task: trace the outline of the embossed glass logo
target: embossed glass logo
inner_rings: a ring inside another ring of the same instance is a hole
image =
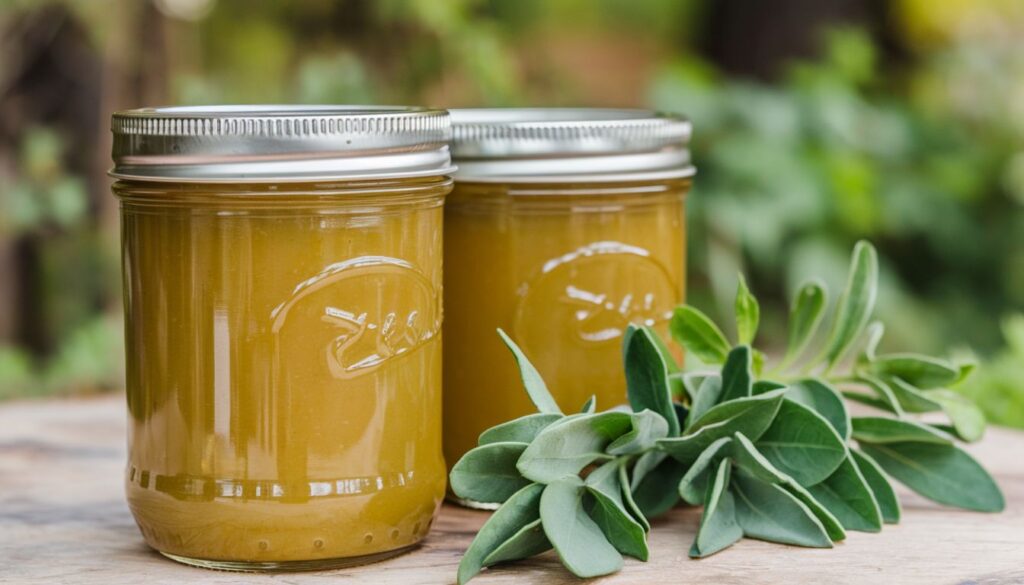
[[[302,327],[310,336],[324,335],[317,327],[327,327],[324,354],[330,373],[337,378],[351,378],[371,372],[392,358],[411,352],[437,335],[441,325],[441,303],[437,289],[425,274],[406,261],[384,256],[363,256],[330,265],[319,273],[296,286],[290,298],[271,312],[273,333],[278,334],[287,327]]]
[[[655,324],[667,320],[678,297],[678,288],[668,270],[645,249],[613,241],[602,241],[593,243],[546,262],[538,273],[521,286],[516,314],[515,332],[529,347],[546,347],[545,341],[562,331],[583,344],[599,344],[614,340],[622,336],[629,323]]]

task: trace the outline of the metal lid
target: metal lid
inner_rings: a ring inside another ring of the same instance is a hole
[[[455,180],[483,182],[605,182],[666,179],[689,177],[695,173],[687,146],[692,132],[691,123],[683,117],[644,110],[622,109],[552,108],[524,108],[520,109],[451,109],[453,129],[452,155],[458,165]]]
[[[148,107],[114,113],[112,120],[114,166],[109,175],[119,179],[179,182],[293,182],[395,178],[452,174],[448,142],[451,132],[449,114],[443,110],[380,106],[271,106]]]

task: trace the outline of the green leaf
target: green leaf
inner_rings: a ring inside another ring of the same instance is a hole
[[[626,465],[618,465],[619,482],[621,490],[621,496],[626,508],[634,518],[643,526],[645,531],[650,531],[651,527],[649,522],[634,499],[627,473]]]
[[[822,524],[806,505],[779,485],[764,482],[743,473],[735,473],[732,478],[731,489],[735,497],[736,518],[745,535],[752,538],[793,545],[812,547],[828,548],[832,546],[832,542]]]
[[[648,408],[662,416],[668,424],[669,436],[678,436],[680,429],[673,405],[667,367],[658,349],[652,333],[648,329],[641,328],[634,333],[630,340],[626,353],[625,375],[629,402],[634,411],[638,412]]]
[[[453,492],[461,498],[483,503],[501,503],[531,482],[520,474],[515,465],[527,447],[526,443],[509,442],[500,442],[479,446],[466,453],[453,467],[450,473],[450,485]]]
[[[952,425],[954,431],[958,437],[967,442],[974,442],[982,438],[986,424],[985,416],[979,407],[968,398],[954,391],[946,389],[937,389],[924,392],[927,398],[936,402],[941,405]]]
[[[623,557],[607,539],[600,528],[585,511],[583,499],[585,488],[583,481],[576,477],[566,477],[548,484],[541,497],[540,514],[544,531],[564,564],[574,575],[583,578],[595,577],[616,572],[623,566]]]
[[[886,410],[902,417],[905,413],[899,401],[896,397],[891,387],[885,382],[873,376],[867,375],[861,375],[855,380],[870,390],[878,397],[876,401],[870,401],[862,395],[850,392],[843,392],[845,397],[874,407],[882,410]]]
[[[483,432],[479,437],[478,444],[482,446],[489,443],[508,442],[530,443],[540,431],[562,418],[560,414],[533,413],[495,426]]]
[[[786,398],[812,409],[828,421],[836,431],[843,439],[848,440],[850,436],[850,417],[840,393],[825,381],[818,379],[805,379],[790,384],[786,393]]]
[[[905,419],[897,419],[885,417],[853,417],[852,422],[853,433],[852,437],[858,441],[863,441],[880,444],[912,441],[942,444],[952,444],[952,438],[945,434],[924,424]]]
[[[683,305],[675,309],[670,324],[670,332],[674,340],[699,358],[704,364],[720,364],[724,362],[730,349],[730,345],[721,331],[704,313],[688,305]]]
[[[652,451],[640,456],[633,470],[633,478],[631,483],[633,500],[643,516],[649,519],[662,515],[676,505],[679,500],[679,494],[673,487],[678,485],[685,471],[684,467],[675,460],[663,453]]]
[[[852,458],[847,457],[829,477],[820,483],[808,488],[811,495],[834,515],[845,529],[869,532],[879,532],[882,527],[882,517],[880,508],[869,485]]]
[[[861,449],[884,469],[887,474],[921,495],[939,503],[977,511],[990,512],[1002,511],[1005,506],[1004,497],[992,477],[969,455],[954,445],[918,442],[878,444],[861,442]]]
[[[842,462],[846,454],[845,442],[822,416],[810,409],[791,400],[784,400],[773,423],[760,438],[754,441],[757,448],[776,468],[805,486],[814,485],[831,475]]]
[[[869,324],[864,335],[866,339],[865,346],[859,359],[858,364],[864,365],[868,364],[876,359],[877,349],[884,335],[885,329],[884,324],[878,321]]]
[[[753,374],[755,378],[761,376],[764,370],[766,358],[765,354],[759,350],[755,349],[751,349],[751,366]]]
[[[679,494],[684,501],[691,505],[699,505],[704,503],[711,481],[720,461],[728,457],[730,450],[730,445],[733,439],[728,436],[717,440],[700,453],[696,460],[686,471],[678,485]]]
[[[726,459],[718,463],[713,482],[708,482],[704,497],[705,505],[696,537],[688,554],[695,558],[706,557],[732,545],[743,537],[743,531],[736,520],[734,497],[728,489],[730,481],[730,462]]]
[[[744,276],[739,273],[737,292],[734,305],[739,344],[750,344],[755,337],[759,326],[760,311],[758,302],[748,289]]]
[[[756,448],[754,444],[738,432],[734,437],[732,458],[735,465],[753,477],[767,483],[778,484],[806,506],[819,521],[832,541],[839,541],[845,539],[845,532],[839,521],[826,509],[803,487],[792,478],[775,468]]]
[[[580,413],[585,414],[593,414],[596,409],[596,395],[592,395],[584,404],[580,409]]]
[[[631,455],[640,453],[648,450],[654,446],[656,440],[667,437],[669,430],[668,424],[662,416],[650,410],[644,410],[640,412],[630,414],[632,427],[630,431],[620,436],[607,446],[605,452],[611,455]]]
[[[739,399],[718,405],[710,410],[691,427],[691,432],[682,437],[662,439],[657,442],[658,448],[672,456],[673,458],[687,466],[693,463],[703,450],[720,438],[732,436],[737,431],[748,437],[760,437],[771,424],[783,401],[784,391],[778,390],[754,397]]]
[[[621,496],[622,492],[617,471],[622,466],[616,461],[605,463],[605,466],[615,466],[597,485],[592,485],[591,480],[592,473],[587,479],[587,488],[593,499],[593,503],[587,508],[590,515],[608,540],[619,552],[644,561],[649,557],[645,534],[646,528],[634,519],[626,509]]]
[[[463,556],[458,569],[458,584],[463,585],[476,575],[485,566],[484,561],[490,554],[515,535],[523,528],[539,518],[539,507],[544,486],[531,484],[512,495],[505,503],[494,512],[481,528]]]
[[[503,562],[525,559],[543,553],[552,548],[551,544],[544,533],[540,517],[526,525],[490,553],[483,561],[483,566],[490,566]]]
[[[541,413],[561,414],[562,412],[553,398],[539,373],[520,348],[500,327],[497,332],[513,354],[517,362],[524,386],[532,402]]]
[[[549,483],[565,476],[575,475],[592,462],[606,460],[611,457],[603,452],[606,446],[631,428],[631,414],[622,412],[606,411],[598,414],[581,414],[572,419],[552,425],[540,432],[519,458],[517,468],[524,477],[540,483]]]
[[[699,418],[711,408],[719,402],[722,391],[722,378],[717,375],[711,375],[703,377],[699,387],[695,393],[685,426],[687,430],[693,424],[691,423]]]
[[[786,384],[781,383],[769,380],[756,380],[752,386],[752,395],[760,395],[775,390],[786,388]]]
[[[919,389],[927,389],[941,387],[955,382],[960,374],[959,369],[950,362],[925,355],[905,353],[879,356],[871,362],[868,368],[874,375],[884,378],[898,378]]]
[[[827,303],[827,293],[824,284],[816,279],[803,284],[797,292],[791,306],[789,318],[787,346],[783,360],[783,364],[790,364],[799,357],[813,337],[821,322]]]
[[[899,378],[886,378],[885,381],[898,401],[900,405],[905,411],[913,413],[932,412],[941,410],[942,406],[939,403],[925,395],[924,392],[903,380]]]
[[[901,506],[894,490],[890,482],[876,462],[867,455],[857,449],[851,449],[851,454],[872,492],[879,507],[884,522],[894,524],[899,522],[901,514]]]
[[[873,310],[877,292],[878,266],[877,255],[872,245],[864,240],[855,245],[852,257],[850,271],[845,289],[839,299],[834,320],[824,354],[830,368],[839,362],[853,343],[860,335],[866,326]]]
[[[751,351],[749,346],[741,345],[731,350],[722,369],[722,388],[720,402],[730,401],[739,398],[751,397],[753,376],[752,371]]]

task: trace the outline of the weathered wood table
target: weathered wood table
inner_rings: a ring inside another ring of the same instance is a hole
[[[0,583],[78,583],[102,585],[200,583],[204,584],[307,583],[453,584],[458,559],[487,514],[446,506],[425,543],[411,554],[373,565],[333,572],[258,575],[210,571],[183,566],[165,559],[145,546],[123,501],[121,476],[124,462],[124,410],[121,396],[93,399],[0,404]],[[670,584],[701,583],[839,584],[854,583],[916,584],[961,583],[984,585],[1024,583],[1024,433],[992,428],[984,441],[970,449],[996,476],[1009,501],[1006,513],[991,515],[945,509],[902,492],[905,511],[902,523],[877,534],[852,533],[833,550],[802,549],[746,540],[711,558],[694,562],[686,556],[699,518],[697,510],[680,509],[653,524],[651,562],[628,561],[621,573],[595,581],[603,583]],[[483,572],[473,583],[578,583],[550,553],[530,561]]]

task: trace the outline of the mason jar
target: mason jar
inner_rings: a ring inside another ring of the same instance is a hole
[[[649,324],[665,335],[673,308],[683,301],[685,286],[685,199],[693,172],[687,146],[692,126],[683,118],[646,111],[613,109],[452,109],[455,186],[445,206],[445,247],[444,450],[449,466],[475,445],[482,430],[533,411],[514,361],[495,330],[502,327],[524,350],[565,412],[577,412],[593,394],[600,409],[626,402],[621,340],[628,323]]]
[[[236,570],[280,570],[330,568],[374,561],[404,552],[424,537],[444,496],[446,473],[441,450],[441,329],[442,203],[450,189],[449,118],[445,111],[398,108],[242,107],[141,109],[114,114],[113,191],[120,200],[127,367],[128,436],[127,501],[147,544],[170,558],[193,565]]]

